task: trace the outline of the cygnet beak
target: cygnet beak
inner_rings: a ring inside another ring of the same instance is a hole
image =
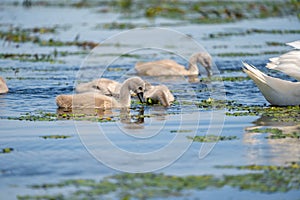
[[[138,94],[137,92],[137,95],[141,103],[145,103],[145,101],[144,97],[143,92],[139,92]]]

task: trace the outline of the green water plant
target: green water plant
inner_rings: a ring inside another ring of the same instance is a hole
[[[64,139],[72,137],[68,135],[43,135],[45,136],[40,136],[41,138],[46,139]]]
[[[291,138],[300,139],[300,132],[282,133],[284,132],[280,129],[276,128],[258,128],[250,130],[247,132],[264,133],[269,133],[270,135],[265,138],[272,139],[278,139]]]
[[[187,133],[192,132],[192,130],[186,129],[180,129],[178,130],[171,130],[170,133]]]
[[[17,120],[24,121],[22,120],[29,121],[55,121],[57,118],[57,114],[48,112],[41,111],[38,111],[34,112],[28,112],[18,117],[8,117],[9,120]]]
[[[187,198],[195,192],[208,189],[212,189],[216,190],[225,186],[235,188],[242,191],[252,191],[266,193],[286,192],[300,189],[300,167],[299,162],[293,162],[283,166],[252,165],[240,166],[215,166],[220,169],[229,168],[240,170],[254,171],[250,173],[218,176],[210,175],[192,175],[184,176],[168,175],[161,173],[121,173],[105,177],[98,181],[91,179],[80,179],[66,180],[56,183],[47,183],[31,185],[29,187],[34,190],[46,190],[48,191],[48,195],[19,195],[18,200],[37,199],[87,199],[102,199],[108,196],[120,199],[138,199],[161,198],[169,198],[182,197]],[[69,188],[71,187],[75,188],[68,193],[51,194],[51,190],[57,191],[56,188]],[[38,194],[38,191],[34,193]]]
[[[187,136],[187,138],[193,140],[195,142],[214,142],[230,140],[235,140],[239,138],[236,136],[224,136],[210,135],[206,135],[204,136],[198,136],[190,137],[192,136]]]
[[[0,154],[3,153],[1,154],[12,153],[10,152],[14,151],[14,149],[10,147],[6,147],[8,148],[3,148],[1,149]]]

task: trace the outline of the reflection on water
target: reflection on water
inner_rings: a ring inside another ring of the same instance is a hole
[[[56,111],[59,117],[63,118],[64,114],[71,116],[77,116],[79,117],[80,115],[84,116],[88,116],[95,117],[95,116],[99,117],[103,117],[108,115],[112,115],[113,113],[111,109],[105,109],[107,110],[102,109],[88,108],[58,108]]]
[[[271,117],[265,114],[262,115],[262,116],[253,122],[255,125],[260,126],[291,126],[295,125],[295,122],[283,121],[279,121],[274,118],[276,117]]]
[[[143,108],[139,108],[136,115],[131,115],[130,110],[131,109],[124,108],[120,110],[120,121],[124,126],[124,128],[129,129],[142,129],[144,128],[143,123],[144,125],[144,108],[142,107]]]
[[[250,163],[277,165],[283,165],[289,162],[300,161],[300,140],[296,138],[292,138],[274,139],[266,138],[268,133],[245,132],[243,139],[243,144],[249,144],[247,154]],[[253,122],[256,126],[246,127],[246,130],[252,130],[257,128],[261,128],[268,125],[268,128],[277,128],[282,130],[283,134],[291,133],[296,132],[296,133],[300,132],[300,125],[295,123],[287,122],[279,122],[270,117],[263,115],[258,119]]]

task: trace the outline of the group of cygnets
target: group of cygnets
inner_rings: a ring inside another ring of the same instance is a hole
[[[152,103],[159,103],[165,107],[170,106],[175,99],[167,86],[163,85],[158,85],[154,86],[137,76],[129,78],[122,83],[112,80],[104,78],[97,79],[90,82],[77,85],[76,90],[77,94],[69,95],[58,95],[56,98],[56,103],[59,108],[71,108],[75,107],[86,108],[100,108],[104,109],[126,107],[130,107],[132,95],[136,95],[143,104],[145,100],[150,99]],[[253,66],[243,62],[244,67],[243,70],[256,84],[267,101],[273,105],[285,106],[290,105],[300,105],[300,82],[294,82],[272,77],[265,74]],[[208,76],[212,76],[212,58],[206,51],[193,54],[190,58],[188,68],[173,61],[168,59],[149,62],[139,62],[135,65],[135,69],[139,75],[154,76],[183,76],[198,75],[199,71],[198,64],[205,68]],[[295,48],[293,50],[275,58],[271,58],[269,63],[266,66],[267,68],[277,70],[285,73],[300,81],[300,40],[286,44]],[[3,78],[0,77],[0,94],[7,93],[8,89]]]
[[[158,85],[154,86],[139,77],[131,77],[124,81],[122,84],[116,81],[104,78],[93,80],[91,82],[79,84],[76,88],[77,94],[69,95],[58,95],[56,98],[56,103],[59,108],[73,108],[71,107],[89,108],[94,107],[104,109],[124,107],[130,107],[131,99],[131,95],[137,95],[141,103],[150,102],[145,100],[149,100],[153,103],[158,103],[166,107],[170,106],[175,99],[167,86],[163,85]],[[135,67],[137,74],[151,76],[171,76],[194,75],[199,75],[199,70],[197,64],[200,63],[206,70],[209,76],[211,75],[212,59],[208,53],[204,52],[200,52],[191,56],[188,69],[172,60],[161,60],[150,62],[138,62]]]

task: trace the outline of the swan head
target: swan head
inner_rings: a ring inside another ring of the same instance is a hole
[[[144,97],[144,92],[146,88],[146,84],[145,81],[138,77],[133,77],[128,79],[127,78],[128,85],[128,89],[134,92],[138,97],[141,103],[144,103],[145,102]]]
[[[195,54],[191,57],[190,61],[191,65],[197,65],[195,64],[199,63],[204,67],[207,72],[207,74],[209,77],[213,74],[212,71],[212,64],[213,66],[212,58],[210,54],[206,52],[200,52]]]

